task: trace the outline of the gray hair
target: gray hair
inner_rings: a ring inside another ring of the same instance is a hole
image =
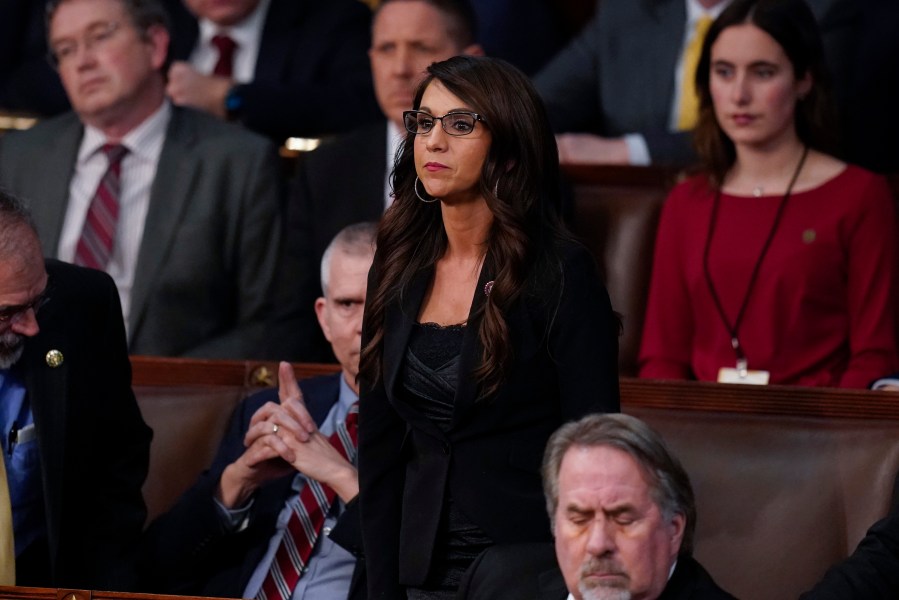
[[[143,35],[153,26],[161,26],[169,32],[171,28],[169,15],[162,3],[158,0],[119,0],[137,30]],[[45,16],[47,34],[49,39],[50,23],[55,13],[62,4],[71,0],[47,0]]]
[[[686,521],[682,543],[679,553],[685,556],[692,555],[696,517],[695,499],[688,475],[679,461],[669,450],[661,436],[641,420],[625,414],[591,414],[577,421],[563,425],[550,437],[544,455],[542,471],[544,492],[550,519],[553,524],[559,500],[559,473],[564,456],[571,447],[592,447],[607,446],[624,452],[633,458],[641,467],[650,488],[650,494],[665,519],[669,521],[677,514],[683,515]]]
[[[23,234],[31,238],[39,245],[36,229],[30,213],[24,202],[7,190],[0,188],[0,261],[12,256],[23,256]]]
[[[320,279],[323,295],[328,296],[328,289],[331,259],[335,251],[339,248],[343,253],[356,257],[367,257],[373,255],[376,242],[377,228],[377,222],[361,222],[344,227],[332,240],[322,256],[320,268]]]

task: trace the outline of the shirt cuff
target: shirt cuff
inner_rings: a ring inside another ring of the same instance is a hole
[[[625,134],[624,139],[627,146],[629,158],[629,164],[636,166],[647,166],[651,164],[651,159],[647,143],[644,137],[640,134]]]
[[[249,514],[254,502],[253,498],[243,507],[236,509],[230,509],[224,506],[217,498],[213,498],[220,520],[227,530],[232,533],[246,528],[249,518]]]

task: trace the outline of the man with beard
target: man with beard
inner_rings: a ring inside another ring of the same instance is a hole
[[[692,556],[696,512],[693,491],[686,472],[658,435],[639,419],[623,414],[596,414],[562,426],[549,440],[544,458],[544,490],[555,539],[556,555],[570,600],[733,600],[732,596],[718,587],[707,572]],[[562,599],[565,592],[559,584],[556,594],[548,593],[545,597]]]
[[[0,539],[14,539],[16,585],[127,590],[134,585],[133,555],[146,515],[141,489],[147,472],[151,431],[143,422],[131,388],[131,373],[119,300],[114,283],[105,273],[45,259],[30,216],[19,201],[0,190],[0,433],[6,477],[0,485],[8,486],[12,517]]]

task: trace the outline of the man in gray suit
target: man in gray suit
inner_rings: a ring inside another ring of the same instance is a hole
[[[74,111],[4,138],[0,147],[0,182],[28,200],[46,253],[63,260],[107,271],[114,278],[122,301],[131,354],[230,358],[248,358],[260,352],[264,323],[268,316],[280,238],[278,162],[273,147],[262,138],[192,110],[172,106],[165,98],[164,68],[169,40],[167,17],[157,0],[53,0],[48,6],[48,44]]]

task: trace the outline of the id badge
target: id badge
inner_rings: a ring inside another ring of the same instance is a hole
[[[722,383],[731,383],[757,385],[768,385],[771,372],[764,370],[751,370],[725,367],[719,369],[717,382]]]

